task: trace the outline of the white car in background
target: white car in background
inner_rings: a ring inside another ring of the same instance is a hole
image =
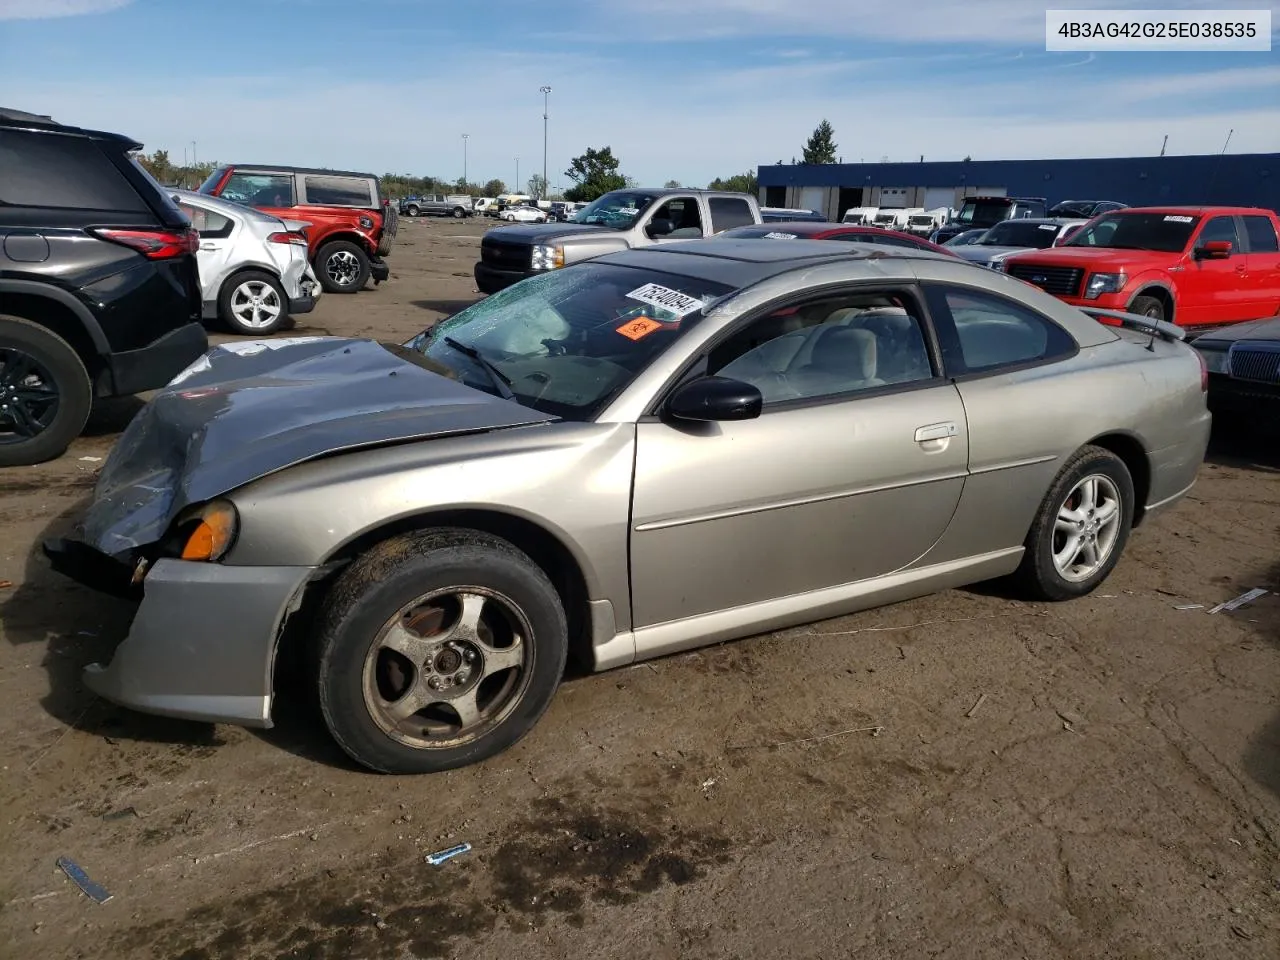
[[[322,290],[308,260],[307,239],[302,232],[308,222],[281,219],[246,206],[191,191],[172,190],[173,197],[201,236],[197,257],[205,320],[218,319],[234,332],[251,335],[266,335],[288,326],[292,316],[312,311]]]
[[[522,204],[508,207],[500,214],[503,220],[511,222],[538,223],[546,223],[548,219],[547,212],[536,207]]]

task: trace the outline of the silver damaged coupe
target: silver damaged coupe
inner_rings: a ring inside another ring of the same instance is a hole
[[[108,664],[90,665],[84,680],[100,696],[143,712],[269,727],[282,637],[299,635],[314,694],[331,735],[355,761],[381,772],[433,772],[474,762],[503,751],[531,729],[550,703],[571,652],[594,671],[1011,574],[1036,599],[1067,600],[1093,591],[1118,563],[1132,528],[1189,491],[1208,444],[1204,365],[1176,327],[1122,314],[1086,313],[1014,278],[930,253],[854,244],[718,238],[629,250],[537,276],[471,306],[404,344],[331,337],[232,343],[214,349],[153,398],[122,435],[101,472],[92,505],[70,536],[44,544],[56,568],[91,585],[142,596],[132,627]]]

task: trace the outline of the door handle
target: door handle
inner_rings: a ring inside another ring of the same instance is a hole
[[[218,247],[215,243],[211,242],[204,242],[200,244],[200,249],[206,251],[214,251],[218,249]]]
[[[919,427],[914,433],[915,442],[920,443],[954,437],[959,432],[955,422],[945,422]]]

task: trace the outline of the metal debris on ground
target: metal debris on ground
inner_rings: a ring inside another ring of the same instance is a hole
[[[108,822],[122,820],[130,817],[135,818],[139,816],[136,810],[132,805],[115,811],[103,814],[102,819]]]
[[[972,718],[975,716],[987,699],[987,695],[984,693],[979,696],[974,704],[965,714],[966,718]]]
[[[466,853],[472,849],[471,844],[465,842],[452,847],[432,854],[428,854],[425,858],[426,862],[434,866],[438,866],[453,858]]]
[[[1229,601],[1219,604],[1208,611],[1209,614],[1215,614],[1221,611],[1233,611],[1261,597],[1269,592],[1267,589],[1259,588],[1255,588]]]
[[[0,589],[10,588],[14,585],[12,581],[7,579],[0,579]]]
[[[82,462],[101,462],[103,458],[99,457],[91,456],[83,456],[78,459]]]
[[[822,741],[855,733],[868,732],[874,737],[878,737],[884,729],[884,725],[876,725],[849,729],[825,735],[802,738],[760,745],[766,747],[777,747],[802,743]],[[742,745],[740,748],[754,745]]]
[[[717,778],[709,778],[702,782],[701,786],[704,791],[709,789],[717,783]]]
[[[1204,609],[1204,604],[1193,603],[1194,604],[1187,604],[1177,605],[1173,608],[1179,611],[1199,609]]]
[[[105,888],[88,877],[82,868],[73,861],[66,857],[59,857],[56,864],[80,889],[83,893],[100,904],[107,902],[113,896]]]

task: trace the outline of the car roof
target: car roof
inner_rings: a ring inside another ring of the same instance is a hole
[[[376,175],[371,173],[342,170],[319,168],[302,167],[280,164],[240,163],[226,163],[218,165],[220,169],[233,169],[239,172],[274,172],[309,175],[321,175],[376,179]]]
[[[834,223],[829,221],[807,220],[797,221],[778,221],[755,224],[748,224],[725,231],[729,238],[746,235],[754,231],[777,232],[789,232],[801,235],[810,235],[835,231],[848,232],[868,232],[879,229],[858,225]]]
[[[143,145],[132,138],[120,134],[65,125],[53,120],[51,116],[32,113],[11,108],[0,107],[0,126],[33,130],[111,141],[121,144],[128,150],[140,150]]]
[[[1046,202],[1044,197],[1017,196],[995,195],[974,195],[962,198],[962,203],[970,200],[977,201],[999,200],[1014,201],[1025,201]]]
[[[821,240],[798,239],[794,240],[714,238],[682,241],[621,251],[596,258],[591,262],[640,267],[695,277],[736,287],[740,287],[796,269],[838,261],[856,262],[883,259],[924,259],[952,261],[953,257],[924,250],[855,243],[836,244]]]
[[[1233,215],[1274,215],[1273,211],[1258,207],[1223,206],[1211,205],[1185,205],[1183,206],[1161,206],[1131,207],[1114,211],[1109,211],[1108,214],[1170,214],[1193,215],[1220,214]]]

